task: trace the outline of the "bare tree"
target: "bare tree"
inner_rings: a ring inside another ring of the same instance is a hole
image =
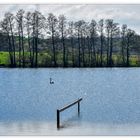
[[[64,15],[60,15],[58,18],[58,24],[59,22],[58,28],[59,26],[59,32],[61,33],[61,37],[63,49],[63,66],[66,67],[68,62],[66,62],[66,49],[65,42],[66,28],[66,17]]]
[[[33,61],[34,63],[33,54],[33,49],[31,44],[31,40],[32,26],[32,13],[31,12],[27,12],[25,17],[26,21],[25,25],[26,27],[27,32],[26,30],[27,34],[27,36],[29,51],[30,55],[29,59],[30,58],[31,67],[33,67]]]
[[[75,30],[78,40],[78,67],[82,66],[81,65],[81,49],[80,36],[80,32],[81,28],[80,30],[81,26],[81,21],[76,21],[78,22],[75,22],[74,26],[75,24]]]
[[[24,41],[24,32],[23,34],[24,26],[24,15],[25,11],[22,9],[21,9],[17,12],[16,17],[17,24],[19,39],[19,66],[21,66],[21,59],[23,64],[22,65],[24,68],[25,66],[25,56]],[[22,59],[21,56],[21,49],[22,51]]]
[[[105,20],[101,19],[98,24],[98,27],[100,35],[100,65],[102,68],[103,62],[103,44],[104,44],[103,40],[104,34],[103,35],[104,25],[104,21]]]
[[[106,19],[106,24],[107,36],[108,40],[107,43],[108,41],[107,54],[107,61],[108,65],[107,63],[108,66],[113,66],[113,61],[112,57],[113,49],[113,41],[116,35],[118,34],[119,30],[118,23],[114,23],[113,19],[108,19],[107,21]]]
[[[81,48],[82,50],[82,58],[84,62],[84,52],[83,54],[84,50],[82,42],[83,34],[83,29],[85,25],[85,21],[84,20],[80,20],[76,22],[75,22],[74,26],[75,24],[75,30],[78,40],[78,67],[81,67]]]
[[[75,61],[74,54],[75,56],[74,49],[74,23],[75,22],[71,21],[67,24],[69,25],[68,30],[68,32],[70,39],[71,44],[70,42],[72,49],[72,53],[71,51],[72,55],[72,59],[71,57],[72,61],[73,68],[75,65]]]
[[[129,66],[130,66],[130,46],[133,42],[134,37],[135,33],[133,30],[129,29],[127,31],[127,35],[126,36],[127,42],[126,55],[126,65]]]
[[[10,61],[10,65],[12,68],[14,64],[13,59],[13,50],[11,42],[10,31],[9,24],[7,18],[6,17],[2,20],[4,21],[1,21],[0,25],[1,23],[1,27],[3,35],[6,35],[7,36],[8,44],[8,49]]]
[[[32,35],[33,37],[33,58],[36,58],[35,59],[34,64],[35,62],[34,66],[37,67],[38,67],[38,43],[39,37],[42,33],[42,29],[43,31],[45,27],[45,17],[38,11],[36,11],[32,13],[32,23],[33,29],[32,27],[33,31]],[[35,53],[35,57],[34,57],[34,53]]]
[[[53,50],[52,48],[53,52],[52,60],[53,62],[53,66],[57,66],[56,57],[56,51],[55,42],[55,38],[57,27],[58,20],[57,19],[52,13],[49,13],[49,15],[47,19],[48,21],[48,27],[51,35],[52,45]]]
[[[125,24],[122,25],[121,38],[121,51],[122,61],[122,65],[126,65],[125,64],[126,59],[125,61],[125,55],[126,41],[127,29],[127,25]]]
[[[91,51],[90,49],[91,53],[91,64],[90,62],[91,66],[95,66],[96,64],[96,49],[95,49],[97,34],[97,24],[95,20],[92,20],[90,24],[90,32],[91,46]]]
[[[109,64],[109,58],[110,44],[110,21],[111,23],[110,19],[107,19],[106,22],[106,31],[107,45],[107,50],[106,61],[108,67]]]
[[[81,34],[80,32],[81,38],[80,36],[81,40],[81,44],[82,54],[82,61],[83,65],[81,66],[85,67],[86,63],[85,65],[85,51],[86,47],[85,49],[85,43],[87,32],[87,24],[83,19],[81,29]]]
[[[12,67],[16,67],[16,59],[15,50],[16,52],[15,47],[14,32],[13,33],[14,25],[14,17],[12,13],[8,12],[7,14],[6,12],[3,20],[1,23],[1,26],[3,30],[3,32],[5,32],[7,36],[9,44],[9,52],[11,63],[11,65]]]

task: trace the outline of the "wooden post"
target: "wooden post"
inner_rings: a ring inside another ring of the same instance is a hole
[[[62,107],[64,108],[58,109],[57,110],[57,127],[59,130],[60,126],[60,113],[63,111],[76,104],[78,104],[78,117],[80,114],[80,101],[82,101],[82,98],[79,99],[72,103],[67,105],[67,106]]]
[[[78,102],[78,117],[80,114],[80,102]]]
[[[57,111],[57,127],[59,130],[60,126],[60,113],[58,109]]]

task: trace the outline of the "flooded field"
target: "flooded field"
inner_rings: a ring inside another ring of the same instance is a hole
[[[0,83],[0,135],[140,135],[140,73],[140,68],[108,68],[80,69],[76,68],[70,69],[26,69],[16,69],[0,68],[0,75],[1,78]],[[61,113],[61,125],[63,128],[57,131],[56,122],[56,110],[73,101],[81,97],[84,99],[81,102],[81,110],[80,117],[78,117],[77,112],[77,105],[74,106]],[[54,84],[50,84],[50,77],[54,82]]]

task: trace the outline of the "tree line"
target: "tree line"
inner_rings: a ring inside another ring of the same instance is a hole
[[[117,23],[112,19],[102,19],[98,21],[98,22],[91,17],[91,22],[83,20],[73,21],[67,20],[66,16],[64,15],[55,16],[53,13],[48,13],[47,17],[38,11],[30,12],[25,12],[22,8],[14,14],[9,12],[5,13],[3,18],[0,23],[0,51],[9,53],[9,67],[104,67],[123,66],[128,67],[132,65],[130,63],[131,59],[131,55],[135,54],[139,49],[140,38],[138,34],[132,29],[128,28],[126,24],[121,25]]]

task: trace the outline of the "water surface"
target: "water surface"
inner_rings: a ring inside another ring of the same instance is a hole
[[[76,68],[70,69],[64,69],[60,68],[54,69],[47,69],[43,68],[39,69],[15,69],[1,68],[0,73],[0,135],[140,135],[140,68],[94,68],[80,69]],[[61,113],[61,124],[63,127],[59,132],[56,128],[56,109],[74,101],[82,96],[83,99],[81,103],[81,113],[79,119],[77,116],[77,106],[75,106]],[[50,76],[53,80],[55,84],[50,84]]]

